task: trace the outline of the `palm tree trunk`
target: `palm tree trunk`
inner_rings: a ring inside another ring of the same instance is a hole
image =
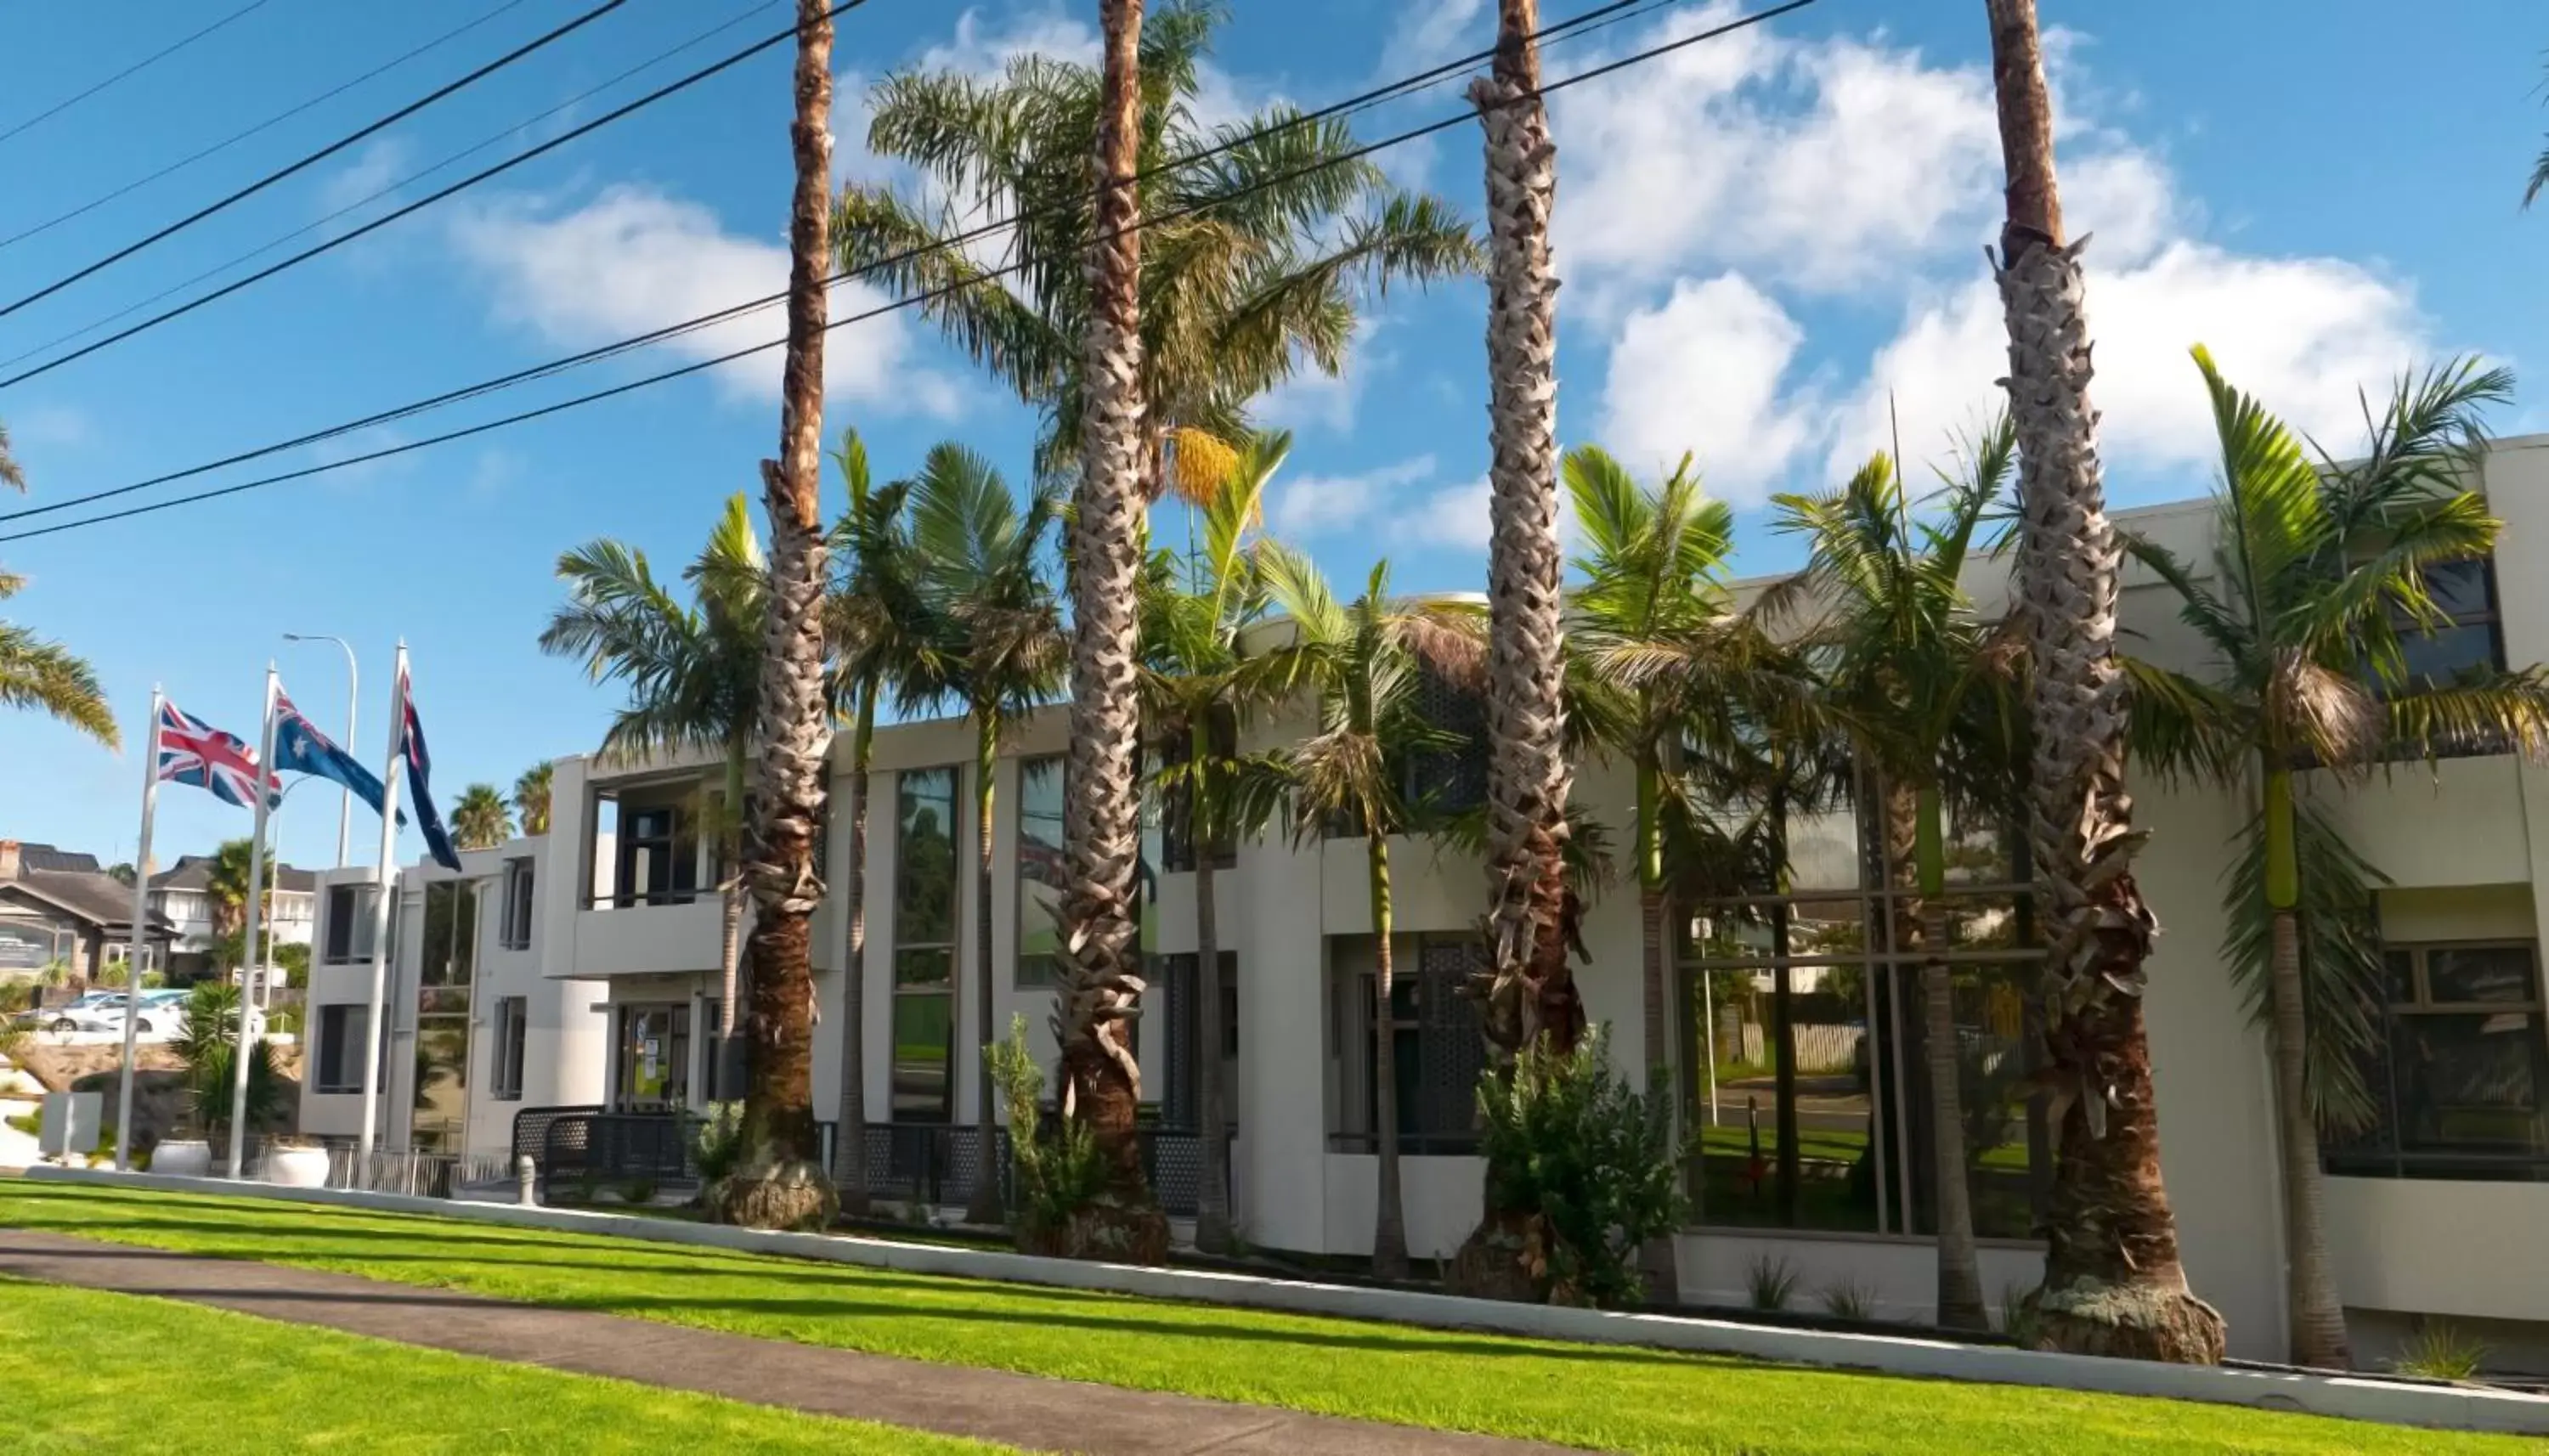
[[[1491,76],[1475,81],[1469,93],[1483,120],[1490,247],[1488,350],[1492,448],[1488,694],[1488,1036],[1508,1053],[1547,1037],[1556,1050],[1571,1050],[1585,1023],[1568,962],[1573,913],[1564,873],[1565,808],[1571,774],[1562,750],[1561,550],[1557,530],[1556,312],[1549,234],[1556,185],[1556,152],[1539,87],[1537,0],[1499,0],[1500,46]]]
[[[864,903],[870,763],[875,724],[876,682],[859,684],[849,776],[848,829],[842,899],[847,927],[847,953],[843,970],[842,1053],[833,1175],[842,1213],[856,1218],[867,1215],[870,1201],[866,1178],[863,1037],[866,932]]]
[[[1374,1004],[1374,1101],[1376,1129],[1376,1208],[1372,1261],[1373,1274],[1381,1279],[1406,1279],[1408,1263],[1401,1185],[1393,1002],[1393,910],[1386,835],[1376,829],[1368,837],[1369,885],[1375,946]]]
[[[978,730],[976,816],[978,839],[975,945],[979,1044],[975,1059],[978,1066],[977,1174],[965,1217],[968,1223],[985,1226],[1000,1224],[1004,1216],[996,1160],[998,1123],[988,1053],[995,1040],[994,1013],[996,978],[992,949],[993,820],[997,734],[992,716],[979,706],[976,711]]]
[[[2063,246],[2052,155],[2053,135],[2033,0],[1987,0],[2010,205],[1997,266],[2011,347],[2008,384],[2022,460],[2021,610],[2031,639],[2031,832],[2048,935],[2043,976],[2048,1067],[2059,1112],[2057,1161],[2048,1207],[2046,1280],[2033,1299],[2043,1344],[2058,1349],[2210,1364],[2222,1356],[2223,1320],[2188,1288],[2161,1172],[2156,1114],[2140,995],[2156,922],[2128,870],[2139,844],[2124,779],[2126,691],[2114,657],[2120,555],[2105,505],[2088,386],[2093,372],[2079,250]]]
[[[799,0],[796,111],[791,130],[796,175],[790,229],[792,259],[780,459],[761,463],[772,532],[769,607],[761,677],[762,747],[749,878],[758,910],[751,935],[750,1046],[740,1168],[720,1184],[711,1204],[718,1219],[762,1228],[828,1224],[836,1197],[819,1163],[819,1139],[809,1097],[813,1017],[810,919],[823,894],[811,852],[823,809],[830,731],[824,680],[823,596],[828,573],[819,498],[826,249],[830,178],[831,22],[824,0]]]
[[[1201,1185],[1198,1197],[1195,1240],[1198,1248],[1210,1253],[1226,1253],[1233,1245],[1229,1199],[1227,1126],[1222,1070],[1224,1033],[1220,990],[1215,849],[1220,840],[1218,785],[1208,784],[1200,774],[1193,798],[1200,812],[1195,815],[1196,974],[1195,1060]],[[1203,765],[1210,750],[1208,725],[1199,719],[1193,734],[1193,763]]]
[[[720,831],[726,864],[724,878],[718,887],[721,898],[720,992],[718,1016],[710,1048],[715,1084],[723,1098],[731,1099],[739,1069],[735,1037],[739,1010],[738,987],[744,909],[748,892],[742,864],[743,836],[741,832],[747,741],[739,737],[728,746],[724,776],[725,797]]]
[[[1670,991],[1673,914],[1664,880],[1659,816],[1662,798],[1660,765],[1651,752],[1639,766],[1637,777],[1638,861],[1642,937],[1644,1042],[1650,1096],[1668,1096],[1674,1032]],[[1668,1231],[1647,1241],[1641,1252],[1641,1266],[1651,1288],[1667,1301],[1678,1297],[1675,1239]]]
[[[1921,986],[1933,1159],[1934,1205],[1937,1257],[1936,1320],[1942,1327],[1981,1330],[1990,1327],[1979,1272],[1964,1135],[1959,1043],[1953,1016],[1949,914],[1943,895],[1938,791],[1928,787],[1914,797],[1913,849],[1920,897],[1916,903],[1923,953]]]
[[[2291,1357],[2298,1363],[2318,1368],[2350,1369],[2349,1339],[2324,1231],[2322,1169],[2308,1075],[2308,1009],[2303,974],[2299,875],[2291,770],[2271,762],[2263,767],[2265,859],[2264,891],[2271,917],[2270,1002],[2274,1091],[2283,1160],[2287,1223],[2287,1263]]]
[[[1142,992],[1135,880],[1139,857],[1135,592],[1146,440],[1140,388],[1138,153],[1140,138],[1139,45],[1143,0],[1099,0],[1104,41],[1096,163],[1102,183],[1088,261],[1091,302],[1084,347],[1086,388],[1083,466],[1073,526],[1074,623],[1070,762],[1066,779],[1064,934],[1059,952],[1063,1116],[1086,1121],[1110,1166],[1110,1201],[1131,1237],[1113,1237],[1119,1258],[1156,1259],[1165,1253],[1166,1226],[1151,1204],[1136,1133],[1141,1077],[1127,1035]]]

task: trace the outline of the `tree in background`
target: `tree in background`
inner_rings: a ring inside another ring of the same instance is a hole
[[[2029,637],[2032,756],[2030,824],[2047,947],[2041,985],[2048,1085],[2059,1147],[2048,1201],[2045,1281],[2029,1299],[2040,1342],[2052,1349],[2211,1364],[2222,1358],[2223,1321],[2189,1289],[2163,1182],[2142,997],[2156,922],[2129,869],[2144,837],[2134,830],[2124,777],[2128,722],[2125,682],[2115,653],[2121,552],[2106,512],[2089,384],[2093,369],[2080,245],[2064,245],[2053,161],[2053,128],[2033,0],[1986,0],[2007,183],[2006,218],[1996,264],[2011,351],[2006,385],[2019,445],[2022,516],[2016,614]]]
[[[250,839],[242,837],[222,842],[206,863],[205,894],[212,939],[217,943],[235,941],[243,935],[253,849]],[[275,865],[270,863],[265,866],[268,877],[265,888],[270,892]]]
[[[97,676],[88,663],[25,627],[0,620],[0,706],[41,711],[112,748],[121,747],[118,729]],[[6,427],[0,425],[0,485],[23,493],[26,479],[12,453]],[[25,578],[0,570],[0,601],[16,595],[25,587]]]
[[[2200,345],[2194,354],[2210,396],[2221,453],[2216,554],[2209,580],[2158,542],[2127,536],[2126,547],[2168,585],[2213,658],[2206,673],[2188,676],[2131,660],[2136,763],[2247,798],[2251,814],[2225,897],[2228,964],[2270,1040],[2285,1188],[2292,1358],[2305,1365],[2345,1369],[2351,1358],[2326,1233],[2318,1131],[2361,1132],[2379,1116],[2363,1065],[2387,1053],[2379,1018],[2383,968],[2368,868],[2319,809],[2297,796],[2296,775],[2315,767],[2342,783],[2362,780],[2392,757],[2509,746],[2537,759],[2549,746],[2549,677],[2537,666],[2505,673],[2490,663],[2440,671],[2410,661],[2417,639],[2450,622],[2446,602],[2483,574],[2502,527],[2474,488],[2486,443],[2481,411],[2513,399],[2511,374],[2465,360],[2401,381],[2355,461],[2313,460],[2280,419],[2226,382]]]
[[[523,772],[516,780],[512,792],[512,800],[523,835],[530,837],[544,836],[549,832],[551,789],[553,778],[553,764],[543,762]]]
[[[479,850],[497,847],[513,836],[513,823],[505,797],[493,783],[478,782],[467,785],[454,803],[451,818],[451,832],[456,847],[466,850]]]

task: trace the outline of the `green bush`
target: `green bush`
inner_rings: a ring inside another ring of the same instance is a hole
[[[1041,1135],[1040,1097],[1045,1075],[1027,1046],[1025,1018],[1013,1015],[1007,1039],[984,1048],[985,1059],[1007,1110],[1018,1217],[1022,1230],[1031,1234],[1064,1228],[1106,1189],[1107,1172],[1091,1129],[1082,1121],[1064,1120],[1050,1138]]]
[[[743,1104],[739,1102],[711,1103],[694,1134],[693,1151],[701,1182],[704,1187],[720,1181],[733,1171],[739,1162],[743,1151],[742,1136]]]
[[[1644,1290],[1637,1257],[1643,1241],[1676,1229],[1684,1210],[1668,1099],[1659,1091],[1643,1096],[1629,1087],[1608,1064],[1599,1029],[1589,1031],[1573,1052],[1562,1054],[1535,1046],[1519,1057],[1509,1073],[1488,1071],[1478,1085],[1488,1213],[1526,1215],[1538,1227],[1546,1268],[1540,1272],[1555,1302],[1610,1306],[1637,1302]]]
[[[657,1185],[652,1179],[636,1178],[625,1182],[618,1191],[621,1204],[631,1206],[644,1206],[652,1204],[657,1192]]]

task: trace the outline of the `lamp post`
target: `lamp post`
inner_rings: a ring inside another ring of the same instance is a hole
[[[343,651],[348,669],[348,695],[344,744],[350,748],[355,739],[358,675],[354,650],[340,637],[323,634],[287,633],[282,636],[289,642],[332,642]],[[342,869],[347,863],[352,788],[347,787],[340,790],[340,812],[337,838],[335,867]]]

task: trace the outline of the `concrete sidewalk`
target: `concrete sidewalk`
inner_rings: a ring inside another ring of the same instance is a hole
[[[1523,1456],[1572,1448],[1361,1421],[755,1338],[599,1314],[550,1309],[348,1276],[0,1228],[0,1274],[111,1292],[167,1298],[405,1343],[1033,1449],[1106,1456],[1187,1456],[1191,1453],[1369,1453],[1373,1456]]]

